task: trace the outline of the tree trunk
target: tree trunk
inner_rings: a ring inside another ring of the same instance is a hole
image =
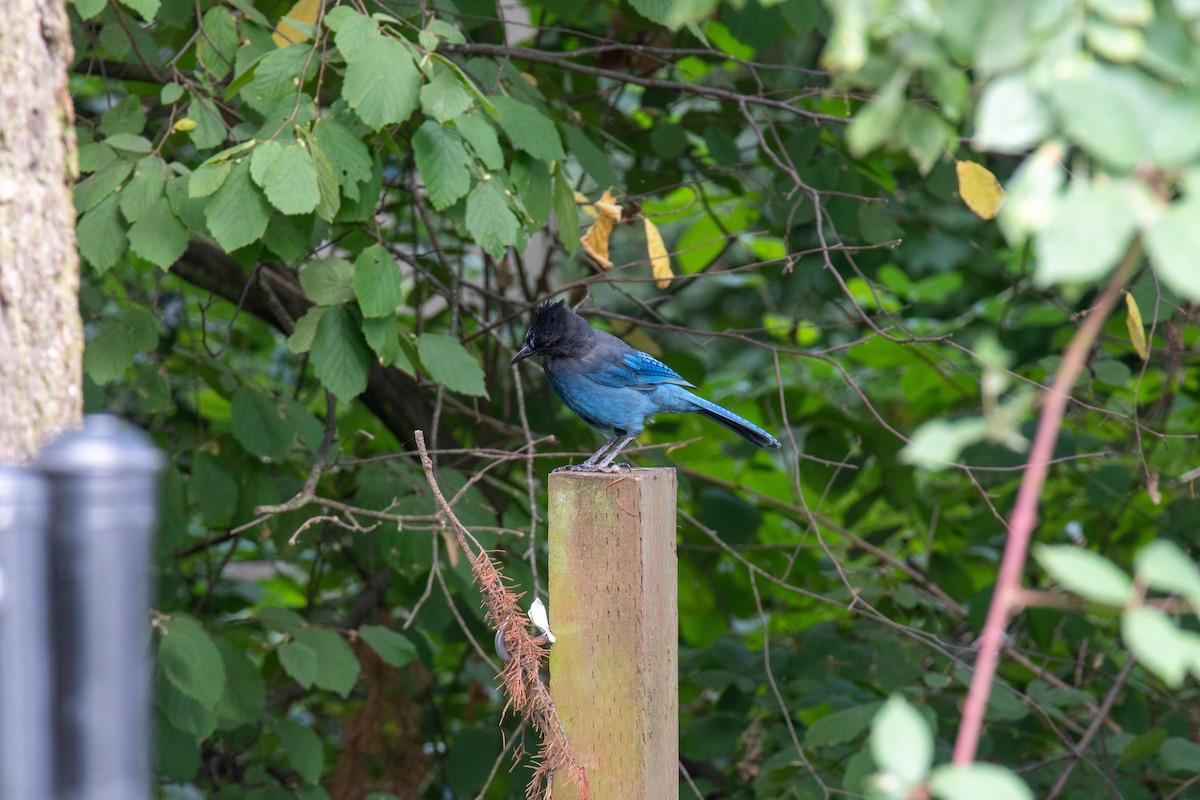
[[[73,53],[65,4],[60,0],[7,0],[0,24],[0,462],[21,463],[30,459],[46,439],[77,421],[82,409],[82,324],[78,308],[79,271],[71,190],[75,171],[76,150],[67,74]]]

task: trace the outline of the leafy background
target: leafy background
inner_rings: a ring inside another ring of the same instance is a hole
[[[557,3],[72,0],[78,144],[87,410],[113,410],[149,429],[169,455],[157,548],[156,752],[159,793],[171,797],[511,797],[523,794],[529,764],[508,762],[525,733],[501,713],[497,662],[469,568],[450,540],[413,453],[414,430],[427,432],[440,484],[459,516],[528,598],[545,591],[545,474],[598,443],[551,395],[536,368],[507,368],[532,305],[551,296],[578,301],[594,323],[663,358],[714,400],[774,430],[786,447],[766,455],[693,417],[664,417],[642,438],[636,461],[679,468],[681,794],[728,798],[904,796],[949,757],[1043,389],[1110,273],[1130,290],[1099,334],[1070,400],[1041,500],[1040,560],[1024,570],[1028,607],[1010,624],[979,755],[1019,775],[932,773],[941,797],[1028,796],[1185,797],[1200,773],[1196,552],[1200,507],[1194,498],[1200,169],[1200,15],[1194,3],[1140,0],[957,2],[707,0]],[[981,162],[1008,191],[996,222],[964,206],[955,161]],[[611,236],[579,247],[593,217],[611,222]]]

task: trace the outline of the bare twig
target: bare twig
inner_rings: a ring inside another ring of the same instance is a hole
[[[1038,499],[1048,471],[1047,462],[1051,459],[1071,389],[1084,366],[1087,354],[1141,258],[1142,249],[1140,240],[1134,240],[1112,278],[1100,295],[1066,349],[1054,381],[1048,393],[1028,460],[1028,469],[1023,476],[1009,526],[1009,532],[994,593],[979,645],[979,653],[963,711],[963,717],[953,753],[953,763],[963,765],[974,761],[989,693],[995,674],[1006,625],[1015,602],[1033,528],[1036,523]]]

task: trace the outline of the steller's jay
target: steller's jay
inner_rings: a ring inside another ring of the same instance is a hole
[[[595,329],[562,302],[543,304],[535,310],[523,344],[511,360],[510,367],[535,354],[540,357],[549,384],[565,405],[590,425],[613,436],[581,465],[565,468],[577,471],[607,471],[618,453],[643,431],[647,418],[658,413],[696,412],[726,427],[760,447],[780,448],[780,442],[766,431],[734,413],[687,391],[686,387],[695,388],[665,364],[608,333]]]

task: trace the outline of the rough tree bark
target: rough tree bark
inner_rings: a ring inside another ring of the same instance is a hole
[[[6,0],[0,26],[0,461],[21,463],[32,457],[43,441],[77,421],[82,409],[82,324],[78,308],[79,264],[75,243],[74,212],[71,193],[76,159],[72,105],[66,77],[73,53],[65,4],[60,0]]]

